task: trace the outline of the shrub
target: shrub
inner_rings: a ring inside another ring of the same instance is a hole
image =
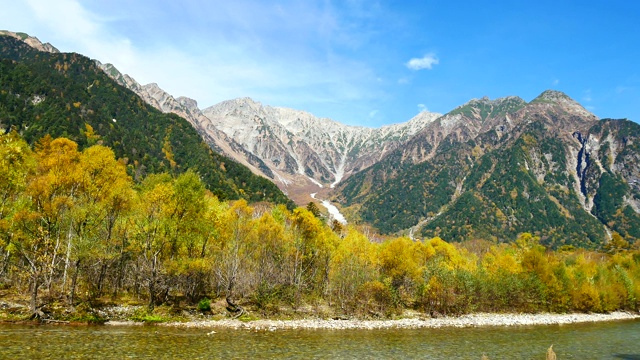
[[[211,303],[210,299],[206,298],[201,299],[197,306],[198,310],[199,310],[203,312],[207,312],[211,310]]]

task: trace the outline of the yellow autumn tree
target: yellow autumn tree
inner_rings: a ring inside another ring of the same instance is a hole
[[[394,297],[394,305],[398,306],[410,304],[413,300],[413,295],[418,285],[422,280],[422,265],[419,261],[423,255],[422,249],[418,246],[419,251],[416,252],[416,243],[407,237],[400,237],[384,242],[380,248],[379,261],[383,283],[389,287]]]
[[[377,280],[378,274],[376,267],[376,245],[355,229],[356,228],[349,228],[346,236],[340,242],[333,254],[331,259],[330,268],[331,296],[332,295],[342,311],[350,312],[362,307],[366,307],[366,302],[370,301],[364,296],[360,296],[365,284]]]
[[[75,142],[65,138],[53,139],[47,135],[36,144],[35,158],[37,165],[33,175],[28,178],[25,193],[29,202],[16,215],[15,219],[20,229],[19,236],[12,244],[14,249],[29,263],[30,291],[32,295],[31,304],[32,311],[36,312],[38,291],[43,282],[50,293],[54,290],[53,283],[59,273],[60,258],[69,258],[73,236],[70,218],[70,213],[75,204],[81,183],[79,160],[80,156]],[[64,261],[65,277],[68,262]]]
[[[17,132],[5,133],[0,129],[0,279],[8,272],[12,255],[18,255],[22,249],[20,239],[16,236],[21,232],[17,228],[16,215],[25,207],[29,205],[29,198],[24,196],[28,181],[28,176],[34,171],[36,163],[34,156],[27,143],[21,139]]]

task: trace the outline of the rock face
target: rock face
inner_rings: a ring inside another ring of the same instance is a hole
[[[107,74],[121,85],[131,90],[149,104],[162,112],[175,114],[187,120],[213,149],[248,167],[253,173],[273,178],[271,171],[259,158],[248,152],[239,144],[214,126],[209,119],[202,114],[195,100],[185,97],[175,98],[163,90],[156,83],[141,85],[129,75],[120,73],[112,64],[103,64],[95,60],[98,65]]]
[[[311,181],[332,187],[350,175],[372,165],[387,153],[399,146],[427,124],[435,120],[440,114],[422,113],[406,123],[388,126],[377,129],[349,126],[324,118],[317,118],[306,112],[283,108],[264,106],[248,98],[242,98],[223,102],[202,111],[215,126],[234,139],[249,151],[262,159],[277,176],[275,180],[286,183],[294,180],[297,175],[308,177]]]

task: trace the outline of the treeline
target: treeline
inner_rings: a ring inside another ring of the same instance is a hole
[[[606,312],[620,309],[637,310],[640,293],[640,251],[615,234],[605,253],[564,248],[554,253],[539,244],[539,239],[525,232],[513,244],[500,244],[477,240],[452,245],[436,237],[418,241],[403,237],[374,243],[356,228],[329,227],[311,211],[301,208],[290,211],[285,206],[260,203],[249,205],[246,201],[222,202],[206,189],[198,175],[190,170],[175,177],[166,174],[152,175],[135,184],[111,149],[97,144],[79,152],[77,144],[65,138],[43,137],[32,150],[16,132],[0,135],[0,289],[5,294],[29,294],[33,313],[44,303],[56,301],[73,305],[136,298],[147,303],[151,310],[159,304],[194,305],[206,297],[226,299],[230,312],[238,313],[247,307],[266,315],[305,308],[327,308],[334,314],[384,317],[409,309],[434,314],[457,314],[478,311],[551,311],[556,312],[583,311]]]

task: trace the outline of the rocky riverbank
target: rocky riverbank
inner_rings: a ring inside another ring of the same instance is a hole
[[[636,313],[617,312],[606,314],[553,314],[549,313],[533,314],[489,314],[483,313],[464,315],[456,317],[424,318],[407,318],[391,320],[343,320],[321,319],[287,320],[261,320],[245,321],[225,319],[221,320],[199,320],[183,322],[170,322],[160,323],[157,325],[191,328],[216,328],[239,329],[271,331],[279,330],[316,329],[344,330],[349,329],[380,329],[403,328],[407,329],[424,328],[459,327],[511,326],[548,325],[640,319],[640,315]],[[133,322],[118,322],[106,322],[107,325],[137,324]]]
[[[167,308],[155,315],[149,315],[145,306],[135,306],[119,305],[105,307],[98,309],[91,309],[82,316],[72,313],[64,315],[59,311],[39,321],[62,323],[103,323],[107,325],[134,325],[155,324],[159,326],[166,326],[190,328],[220,328],[275,331],[273,330],[320,329],[338,330],[355,329],[384,329],[401,328],[410,329],[421,328],[511,326],[552,325],[640,319],[640,313],[619,311],[606,314],[600,313],[577,313],[567,314],[545,313],[530,314],[498,313],[478,313],[455,316],[430,317],[418,312],[405,312],[401,319],[380,319],[376,320],[352,318],[346,319],[337,319],[314,317],[310,314],[296,319],[234,319],[226,318],[220,313],[207,315],[197,312],[184,310],[180,313],[167,314]],[[27,306],[11,302],[0,301],[0,322],[22,322],[34,319],[28,315]]]

